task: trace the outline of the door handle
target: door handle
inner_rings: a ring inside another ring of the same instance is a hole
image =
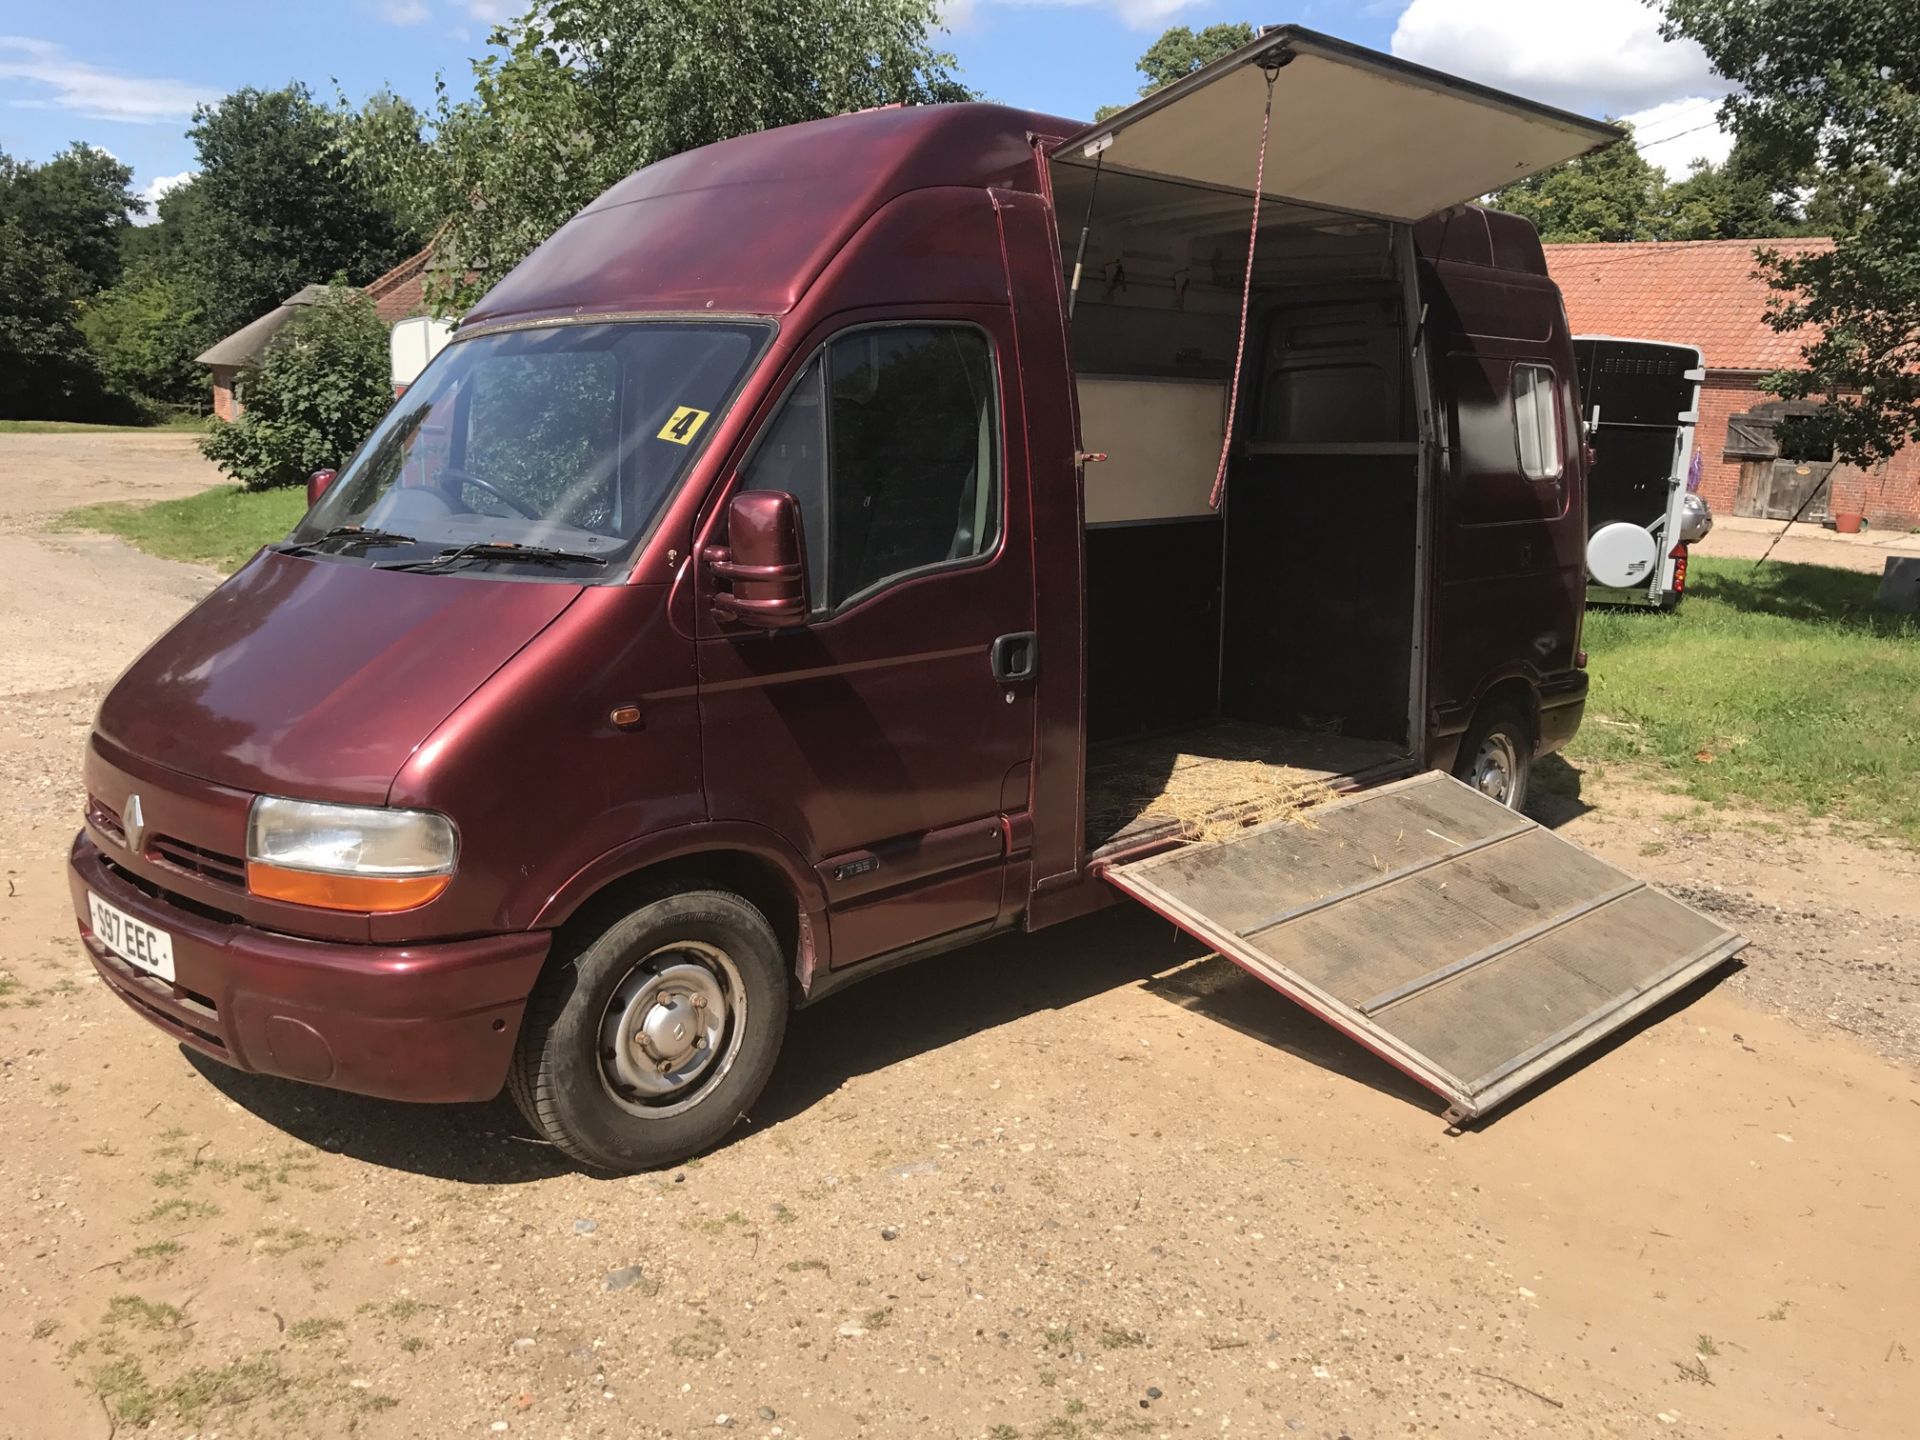
[[[1037,637],[1035,632],[1017,632],[1000,636],[991,644],[990,657],[993,677],[999,684],[1032,679],[1037,672]]]

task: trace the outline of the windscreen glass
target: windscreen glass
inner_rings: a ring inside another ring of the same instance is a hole
[[[639,322],[541,327],[476,337],[450,345],[405,394],[289,539],[289,548],[407,569],[500,567],[575,579],[606,578],[645,533],[699,452],[770,333],[770,326],[723,322]]]

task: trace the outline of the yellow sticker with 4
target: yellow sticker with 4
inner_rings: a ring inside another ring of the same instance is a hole
[[[691,443],[709,417],[709,412],[689,406],[677,407],[657,434],[657,438],[683,445]]]

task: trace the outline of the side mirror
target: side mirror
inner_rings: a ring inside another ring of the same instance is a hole
[[[723,620],[766,629],[777,629],[803,623],[808,612],[808,583],[802,522],[798,503],[790,493],[756,489],[735,494],[728,507],[727,545],[708,546],[703,553],[703,561],[714,580],[732,588],[715,590],[711,597],[713,612]]]
[[[311,474],[307,483],[307,502],[310,509],[321,498],[336,477],[336,470],[329,468],[317,470]]]

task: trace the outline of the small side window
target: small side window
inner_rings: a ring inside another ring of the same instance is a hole
[[[1562,472],[1561,436],[1556,411],[1556,400],[1553,370],[1543,366],[1520,364],[1513,368],[1513,399],[1522,473],[1532,480],[1556,480]]]

